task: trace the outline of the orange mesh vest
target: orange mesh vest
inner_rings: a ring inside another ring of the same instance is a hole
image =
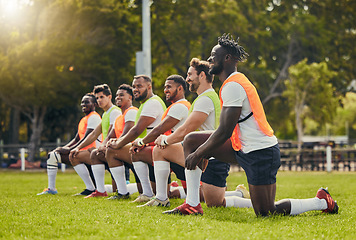
[[[124,113],[116,118],[114,125],[114,129],[116,137],[119,138],[122,134],[124,129],[125,123],[125,116],[129,110],[134,109],[138,110],[138,108],[132,106],[127,109],[126,109]]]
[[[87,129],[88,121],[89,117],[93,115],[98,115],[100,118],[100,116],[97,112],[93,111],[91,113],[82,118],[78,125],[78,134],[80,139],[82,139],[85,135]],[[90,148],[92,147],[96,147],[96,145],[95,140],[94,142],[87,146],[81,149],[81,150],[85,150]]]
[[[172,104],[166,109],[162,116],[161,120],[163,120],[167,115],[171,107],[176,104],[181,104],[185,105],[188,109],[189,110],[191,106],[190,102],[186,100],[182,100],[184,101],[179,101]],[[169,130],[165,132],[164,135],[170,135],[172,132],[172,130]]]
[[[223,105],[223,101],[221,97],[221,92],[226,83],[232,82],[236,82],[241,85],[244,89],[247,95],[251,108],[254,117],[261,131],[268,136],[273,136],[273,130],[267,121],[263,107],[255,87],[252,84],[245,76],[243,73],[238,73],[225,80],[223,84],[220,89],[220,94],[219,92],[221,108]],[[241,148],[241,143],[238,137],[240,133],[239,124],[236,124],[235,128],[230,139],[231,139],[232,145],[235,151],[239,151]]]

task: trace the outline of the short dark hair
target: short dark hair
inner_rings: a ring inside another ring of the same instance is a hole
[[[92,93],[88,93],[84,95],[84,97],[89,96],[87,97],[91,97],[90,98],[92,102],[92,103],[97,104],[97,101],[95,95]]]
[[[194,68],[197,71],[198,75],[203,71],[205,74],[208,82],[211,83],[213,80],[212,76],[209,72],[209,63],[207,61],[201,60],[197,58],[192,58],[190,62],[190,66]]]
[[[181,85],[183,88],[186,93],[187,88],[187,84],[184,78],[180,75],[171,75],[165,80],[172,80],[179,85]]]
[[[152,80],[149,76],[145,75],[137,75],[133,77],[135,78],[133,79],[137,79],[142,78],[147,82],[151,84],[152,84]]]
[[[234,40],[232,35],[229,34],[231,33],[225,33],[220,37],[218,37],[218,44],[224,48],[227,52],[229,54],[234,57],[236,61],[241,62],[245,60],[246,60],[249,55],[245,50],[243,47],[238,44],[239,38],[238,38],[235,40]]]
[[[124,90],[134,98],[133,95],[133,89],[130,85],[126,84],[123,84],[119,86],[118,89],[119,90]]]
[[[100,92],[104,92],[102,93],[107,96],[112,95],[112,93],[110,87],[106,84],[102,84],[100,85],[96,85],[93,90],[94,94],[96,94]]]

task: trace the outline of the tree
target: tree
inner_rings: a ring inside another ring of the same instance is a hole
[[[321,126],[327,122],[331,122],[336,110],[338,102],[338,98],[334,96],[334,89],[330,81],[336,74],[336,73],[330,70],[325,62],[308,64],[306,58],[304,60],[289,68],[289,79],[285,81],[286,90],[283,94],[288,100],[289,105],[293,108],[295,116],[295,122],[297,131],[298,143],[298,150],[301,151],[302,140],[304,129],[304,119],[308,117],[316,121]]]
[[[356,142],[356,93],[352,92],[348,92],[342,100],[342,105],[337,108],[336,116],[333,121],[331,125],[331,131],[336,135],[348,135],[348,136],[351,141],[352,142]]]
[[[337,92],[343,93],[346,85],[356,77],[355,66],[355,35],[353,19],[353,14],[356,9],[356,4],[347,0],[335,1],[318,1],[314,0],[302,1],[285,1],[245,0],[237,1],[233,0],[215,1],[208,0],[198,1],[171,1],[155,0],[151,6],[152,14],[152,34],[153,80],[157,82],[156,86],[161,86],[166,76],[173,73],[185,75],[189,60],[193,57],[199,57],[205,59],[209,56],[211,48],[216,44],[217,37],[227,31],[235,37],[240,37],[240,42],[250,55],[247,61],[239,64],[238,70],[246,74],[256,86],[267,111],[268,117],[277,129],[277,133],[284,131],[290,126],[283,124],[290,120],[285,117],[289,115],[288,109],[280,110],[280,102],[284,100],[283,93],[285,89],[284,80],[288,79],[288,68],[305,58],[312,62],[327,62],[330,69],[338,72],[338,77],[333,77],[332,82]],[[140,10],[140,1],[136,1]]]
[[[22,9],[28,18],[23,24],[16,27],[3,26],[4,34],[13,37],[12,41],[6,42],[6,38],[1,38],[2,42],[0,54],[0,97],[9,105],[18,109],[31,120],[31,136],[29,146],[29,161],[33,160],[35,151],[40,141],[41,134],[44,128],[44,119],[49,108],[59,108],[69,105],[76,105],[80,97],[85,93],[91,91],[94,85],[105,82],[112,86],[116,86],[132,78],[134,50],[137,47],[132,39],[135,39],[136,28],[138,19],[130,16],[126,3],[107,1],[80,1],[68,0],[47,1],[39,0],[33,1],[33,5],[24,5]]]

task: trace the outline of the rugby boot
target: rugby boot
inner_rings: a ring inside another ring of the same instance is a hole
[[[128,192],[125,194],[121,194],[117,192],[116,194],[106,199],[110,200],[114,200],[129,199],[130,197],[130,193]]]
[[[203,211],[200,202],[197,206],[193,207],[186,203],[184,203],[176,208],[163,212],[163,214],[171,214],[188,215],[203,215]]]
[[[153,197],[152,199],[143,205],[137,206],[138,207],[153,206],[168,207],[170,206],[170,202],[168,198],[164,201],[157,199],[159,198]]]
[[[241,192],[243,196],[241,197],[246,198],[250,199],[250,195],[249,192],[244,185],[245,184],[241,184],[237,186],[235,191],[237,191]]]
[[[108,195],[106,191],[104,192],[100,192],[96,190],[94,192],[89,195],[83,198],[101,197],[107,197]]]
[[[82,192],[74,194],[73,196],[87,196],[93,193],[95,190],[90,190],[86,189],[82,191]]]
[[[55,189],[56,190],[52,190],[48,188],[44,189],[41,193],[36,194],[39,195],[45,195],[50,194],[54,195],[58,193],[59,192]]]
[[[328,189],[326,188],[320,188],[317,192],[316,197],[320,199],[325,199],[327,203],[327,207],[324,211],[323,209],[322,212],[327,213],[333,214],[337,214],[339,208],[335,200],[333,200],[333,199],[328,191]]]

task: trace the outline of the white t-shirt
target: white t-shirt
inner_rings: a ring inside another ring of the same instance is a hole
[[[135,122],[136,116],[136,115],[138,111],[137,109],[131,109],[129,110],[128,110],[125,116],[124,121],[125,123],[130,121]]]
[[[122,113],[120,109],[114,108],[116,109],[113,109],[110,113],[109,120],[110,118],[110,125],[114,125],[115,121],[118,116],[122,115]],[[111,111],[109,110],[114,107],[114,105],[112,105],[107,111],[107,112]]]
[[[183,104],[174,104],[169,110],[167,114],[167,116],[169,116],[178,120],[180,121],[172,128],[172,131],[174,131],[181,126],[185,122],[188,117],[189,111],[187,107]],[[182,101],[186,101],[186,99],[182,99],[178,101],[176,102],[178,103]]]
[[[267,148],[275,145],[278,143],[277,139],[274,135],[270,137],[264,134],[260,129],[255,119],[254,114],[251,117],[239,124],[240,130],[241,151],[247,153],[256,150]],[[249,101],[246,93],[243,87],[239,84],[235,82],[230,82],[225,85],[221,91],[221,97],[223,101],[223,107],[242,107],[241,112],[240,118],[239,120],[243,119],[251,113],[251,109]],[[237,73],[233,73],[231,76]]]
[[[87,129],[92,129],[94,130],[100,123],[101,125],[101,118],[100,116],[96,114],[91,114],[93,115],[89,116],[87,124]],[[101,133],[97,140],[95,142],[97,148],[100,144],[100,141],[98,139],[101,139]]]
[[[154,122],[147,126],[147,134],[156,126],[161,122],[161,119],[164,112],[164,110],[161,103],[156,99],[149,99],[151,100],[147,100],[142,109],[140,117],[143,116],[155,118]]]
[[[215,130],[215,110],[213,101],[208,97],[206,96],[202,96],[195,102],[193,112],[197,111],[198,112],[202,112],[208,115],[207,120],[206,118],[205,122],[197,129],[201,131],[210,130]],[[209,91],[214,91],[214,89],[209,89],[205,91],[202,94]]]
[[[89,116],[87,123],[87,129],[95,129],[101,122],[101,117],[97,114],[91,114],[93,115]]]

